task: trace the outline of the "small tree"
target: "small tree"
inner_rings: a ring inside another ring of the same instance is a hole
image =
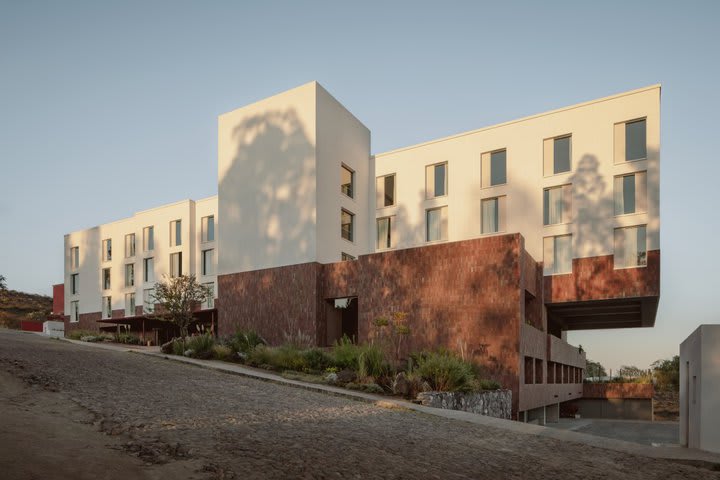
[[[660,389],[667,390],[673,390],[677,391],[679,388],[679,368],[680,361],[679,356],[675,355],[672,359],[658,360],[651,365],[656,386]]]
[[[6,277],[2,275],[0,275],[0,305],[4,302],[7,291],[6,281]]]
[[[607,373],[606,369],[599,363],[591,360],[586,360],[585,379],[591,378],[589,379],[598,379],[602,377],[606,377]]]
[[[156,304],[160,304],[162,308],[152,316],[175,324],[179,327],[183,341],[188,335],[188,328],[193,319],[193,309],[196,304],[207,301],[213,294],[212,289],[198,283],[194,275],[183,275],[175,278],[169,278],[165,276],[163,281],[156,284],[152,299]]]

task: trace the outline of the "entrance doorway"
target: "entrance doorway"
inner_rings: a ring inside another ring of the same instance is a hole
[[[347,298],[331,299],[326,300],[326,346],[331,346],[345,335],[354,342],[358,342],[358,301],[357,297],[345,297]]]

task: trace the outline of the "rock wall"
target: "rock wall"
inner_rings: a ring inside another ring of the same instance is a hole
[[[418,394],[417,399],[422,405],[435,408],[458,410],[498,418],[511,419],[512,405],[512,390],[497,390],[472,393],[446,392],[422,392]]]

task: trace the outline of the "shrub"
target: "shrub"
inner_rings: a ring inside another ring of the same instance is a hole
[[[191,337],[187,340],[185,346],[186,350],[192,350],[193,352],[192,356],[196,358],[205,359],[211,358],[213,354],[214,339],[212,335],[208,333],[204,334]]]
[[[482,390],[497,390],[501,388],[501,385],[497,381],[485,379],[480,379],[477,383],[477,389]]]
[[[87,330],[83,330],[77,329],[79,330],[72,330],[66,333],[66,337],[73,340],[80,340],[82,337],[87,336],[94,336],[98,335],[98,333],[93,331]]]
[[[418,355],[415,360],[417,364],[416,371],[423,379],[428,382],[432,389],[436,391],[467,391],[472,390],[475,379],[472,365],[449,352],[432,352]]]
[[[248,364],[256,366],[264,366],[266,365],[278,370],[287,370],[304,371],[308,369],[308,364],[303,354],[303,351],[291,346],[286,345],[279,347],[258,346],[248,354]]]
[[[113,337],[107,334],[94,334],[81,336],[79,341],[90,342],[97,342],[112,341]]]
[[[113,336],[113,340],[117,343],[126,344],[139,345],[142,343],[139,337],[133,334],[125,333],[120,333],[122,334],[117,334]]]
[[[223,360],[223,361],[227,360],[232,357],[233,352],[230,347],[225,345],[215,344],[212,348],[212,357],[219,360]]]
[[[180,356],[184,356],[184,348],[183,341],[181,338],[177,338],[172,340],[171,350],[172,354]]]
[[[311,348],[302,352],[307,369],[320,372],[325,370],[333,365],[333,360],[328,353],[323,350],[316,348]]]
[[[332,351],[332,355],[335,365],[340,369],[351,369],[357,371],[359,367],[358,358],[361,352],[361,348],[350,340],[347,336],[344,336],[334,344]]]
[[[256,332],[251,330],[239,330],[231,337],[225,343],[235,352],[247,354],[259,345],[265,345],[266,343],[264,339]]]
[[[357,360],[358,364],[358,375],[361,377],[371,377],[378,378],[387,374],[390,369],[383,352],[378,346],[371,345],[360,346],[360,353]]]

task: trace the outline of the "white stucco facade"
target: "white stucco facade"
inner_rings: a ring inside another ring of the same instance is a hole
[[[680,346],[680,443],[684,446],[720,453],[720,387],[720,325],[700,325]]]

